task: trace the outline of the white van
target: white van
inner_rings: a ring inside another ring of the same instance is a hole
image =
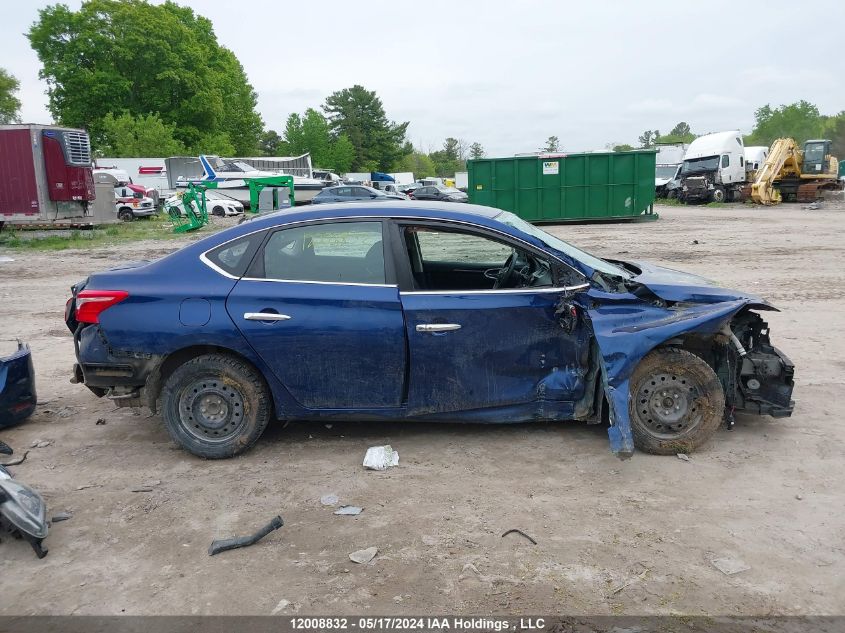
[[[745,150],[741,134],[737,130],[704,135],[694,140],[689,146],[685,154],[680,173],[681,181],[680,199],[687,202],[706,202],[710,201],[721,202],[738,199],[742,188],[746,181],[745,162]]]

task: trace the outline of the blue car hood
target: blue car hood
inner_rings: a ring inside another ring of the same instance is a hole
[[[700,276],[652,264],[648,262],[632,261],[623,263],[642,271],[632,279],[646,286],[656,295],[666,301],[710,304],[729,301],[746,300],[763,307],[771,307],[766,301],[752,294],[736,290],[720,287],[716,282]]]

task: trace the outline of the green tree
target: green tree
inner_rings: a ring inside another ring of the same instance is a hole
[[[329,166],[339,174],[343,174],[351,170],[355,157],[355,149],[351,141],[345,134],[340,134],[332,143],[330,147],[330,155]]]
[[[461,140],[449,136],[445,141],[442,149],[431,153],[429,157],[435,165],[435,175],[441,177],[453,176],[457,171],[461,171],[465,169],[465,161],[461,158],[462,149]]]
[[[659,135],[659,132],[654,140],[655,144],[660,143],[664,144],[675,143],[691,143],[697,136],[691,132],[689,124],[685,122],[680,122],[666,135]]]
[[[16,123],[20,121],[19,112],[21,104],[15,93],[18,91],[20,85],[18,80],[4,69],[0,67],[0,124]]]
[[[613,147],[613,151],[616,152],[624,152],[631,151],[635,149],[634,147],[628,144],[619,144],[614,146]]]
[[[408,123],[395,123],[388,120],[381,101],[374,91],[369,91],[359,84],[333,93],[327,98],[323,108],[328,118],[331,131],[335,136],[346,135],[355,150],[355,157],[351,168],[356,171],[377,170],[386,171],[405,155],[407,146],[405,139]]]
[[[282,139],[276,131],[272,130],[268,130],[262,133],[259,143],[259,149],[262,156],[277,156],[282,143]]]
[[[257,151],[262,122],[256,110],[256,95],[249,83],[242,67],[232,52],[219,45],[209,20],[170,1],[157,5],[141,0],[86,0],[77,12],[59,3],[40,10],[38,19],[29,30],[28,37],[42,64],[40,76],[47,80],[50,112],[59,123],[88,129],[96,139],[101,135],[107,113],[127,112],[134,117],[157,113],[164,122],[175,125],[175,137],[193,151],[210,146],[229,148],[240,154],[251,154]]]
[[[402,158],[395,166],[393,171],[400,172],[412,172],[416,178],[432,177],[436,175],[436,167],[429,155],[419,151],[413,150]]]
[[[845,160],[845,111],[843,111],[834,116],[828,117],[825,123],[823,132],[821,136],[832,140],[832,146],[831,151],[834,156],[838,157],[840,161]]]
[[[473,142],[469,149],[470,158],[475,159],[479,159],[485,157],[485,151],[482,145],[477,142]]]
[[[654,146],[660,136],[659,130],[647,130],[637,138],[641,148],[650,148]]]
[[[746,137],[746,145],[770,145],[776,138],[790,137],[796,140],[799,144],[808,139],[817,138],[821,135],[825,128],[827,117],[822,116],[814,104],[802,100],[795,103],[784,105],[774,109],[768,104],[755,111],[755,125],[751,134]]]
[[[97,143],[99,155],[119,158],[124,157],[167,156],[179,155],[185,152],[185,146],[174,137],[175,125],[164,123],[157,114],[143,115],[135,117],[126,112],[116,116],[109,112],[102,121],[102,131]]]
[[[545,145],[542,149],[546,152],[551,153],[555,153],[560,152],[560,147],[559,138],[555,135],[548,137]]]

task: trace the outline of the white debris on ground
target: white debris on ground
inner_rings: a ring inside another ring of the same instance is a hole
[[[368,469],[375,470],[385,470],[390,467],[397,466],[399,461],[399,454],[389,445],[373,447],[368,448],[363,461],[363,466]]]

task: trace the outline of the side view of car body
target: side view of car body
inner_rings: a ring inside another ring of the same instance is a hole
[[[505,211],[465,204],[407,202],[318,206],[264,216],[208,237],[157,261],[96,274],[75,286],[66,308],[66,322],[74,335],[78,358],[73,379],[121,406],[145,406],[160,412],[173,439],[190,452],[208,458],[230,457],[251,447],[271,420],[323,419],[511,422],[579,420],[608,423],[612,451],[627,457],[637,448],[666,455],[696,449],[736,410],[781,417],[792,413],[793,364],[770,343],[768,327],[758,312],[775,308],[750,294],[724,289],[702,278],[639,262],[606,261],[590,255]]]
[[[332,187],[326,187],[312,199],[311,203],[316,204],[346,202],[374,201],[378,202],[405,199],[405,195],[398,195],[378,190],[372,187],[361,185],[343,185]]]
[[[468,198],[467,194],[453,187],[448,187],[440,185],[424,186],[411,192],[410,195],[416,200],[438,201],[451,202],[468,202]]]

